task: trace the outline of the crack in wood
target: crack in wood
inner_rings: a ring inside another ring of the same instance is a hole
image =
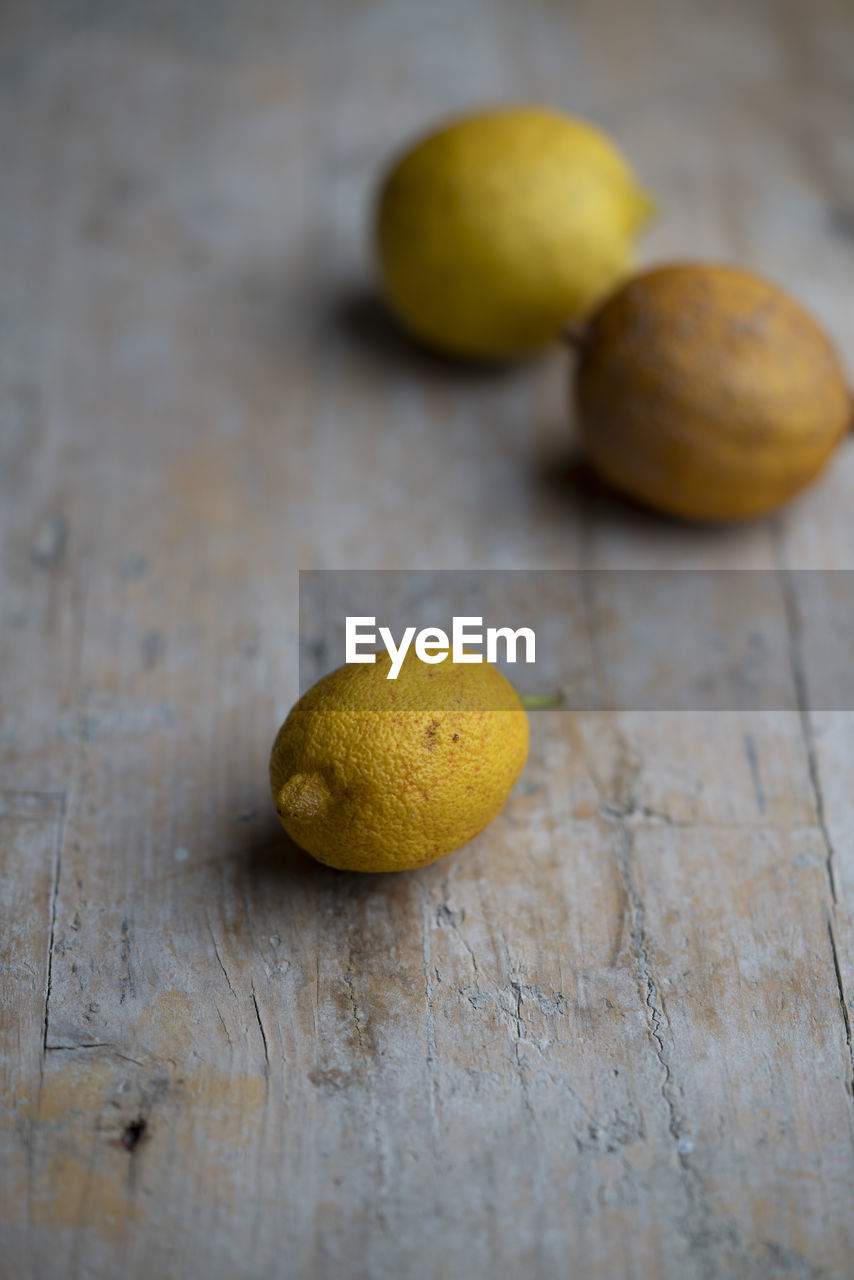
[[[851,1020],[846,999],[836,941],[831,917],[828,915],[827,923],[837,987],[837,992],[845,1029],[846,1042],[851,1063],[851,1078],[846,1084],[847,1090],[854,1101],[854,1041],[852,1041],[852,1029]]]
[[[216,940],[209,918],[206,917],[206,923],[211,939],[216,959],[225,978],[232,995],[237,999],[237,993],[231,982],[228,972],[221,957]]]
[[[789,655],[803,740],[807,759],[807,767],[817,821],[825,848],[825,864],[832,904],[836,905],[838,901],[834,867],[835,852],[828,825],[808,695],[808,683],[802,645],[802,627],[792,580],[792,572],[784,567],[778,567],[787,624]]]
[[[354,971],[352,963],[352,956],[344,972],[344,980],[347,987],[358,1041],[360,1047],[364,1047],[364,1043],[354,983]]]
[[[44,1060],[48,1049],[49,1019],[49,1007],[53,975],[53,963],[55,948],[55,938],[63,849],[65,834],[66,802],[66,793],[62,792],[60,802],[60,813],[57,834],[55,864],[51,900],[51,912],[44,1003],[44,1011],[41,1068],[41,1078],[43,1079]]]
[[[29,800],[37,800],[46,804],[57,804],[63,807],[66,797],[66,791],[44,791],[27,788],[0,788],[0,800],[14,800],[18,799]]]
[[[133,999],[136,994],[136,983],[131,959],[133,946],[132,942],[131,923],[128,918],[124,918],[121,923],[120,938],[120,958],[125,971],[119,976],[120,996],[120,1004],[124,1003],[128,995]]]
[[[426,885],[421,887],[422,925],[422,959],[424,974],[425,1015],[426,1029],[426,1062],[429,1080],[428,1101],[434,1154],[438,1155],[440,1147],[440,1131],[438,1115],[438,1086],[436,1066],[437,1052],[435,1017],[433,1007],[433,983],[430,975],[431,965],[431,943],[430,939],[431,915],[429,896]]]
[[[257,1021],[263,1044],[265,1063],[265,1072],[269,1070],[269,1061],[268,1042],[260,1012],[255,989],[253,984],[251,993]]]
[[[72,1052],[100,1048],[114,1049],[118,1047],[115,1042],[82,1042],[82,1043],[71,1045],[45,1045],[45,1052]]]
[[[790,570],[780,565],[778,569],[786,614],[789,643],[789,651],[802,734],[807,760],[808,773],[816,816],[825,849],[825,867],[830,893],[830,908],[827,919],[837,994],[843,1020],[846,1046],[851,1064],[851,1079],[845,1083],[848,1094],[854,1101],[854,1048],[850,1015],[847,1004],[832,919],[838,904],[838,899],[834,868],[835,850],[828,824],[817,749],[808,697],[808,683],[802,643],[802,626]]]
[[[140,1143],[146,1137],[148,1126],[147,1119],[142,1115],[125,1125],[122,1136],[122,1144],[129,1153],[133,1154]]]
[[[686,1137],[687,1126],[678,1108],[670,1054],[664,1033],[667,1022],[666,1013],[651,967],[645,920],[645,907],[635,882],[631,864],[633,836],[627,816],[613,814],[619,833],[619,867],[625,890],[630,920],[630,933],[640,996],[647,1016],[649,1036],[662,1071],[660,1093],[667,1109],[668,1129],[674,1144],[676,1156],[683,1174],[682,1184],[686,1198],[686,1211],[682,1227],[689,1249],[696,1256],[702,1275],[711,1277],[714,1273],[714,1261],[709,1248],[713,1233],[700,1176],[690,1159],[691,1143]],[[720,1225],[720,1231],[728,1233],[731,1228],[725,1223]]]

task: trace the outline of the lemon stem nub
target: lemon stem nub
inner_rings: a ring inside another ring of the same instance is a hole
[[[636,225],[640,227],[656,219],[660,212],[660,205],[658,200],[640,187],[636,193],[635,199],[636,215]]]
[[[278,793],[276,807],[280,816],[304,819],[316,817],[325,809],[331,797],[331,792],[324,778],[318,773],[303,774],[298,773],[291,776]]]
[[[583,349],[587,336],[587,328],[584,324],[576,322],[569,322],[563,326],[559,335],[559,339],[564,345],[573,349],[579,352]]]

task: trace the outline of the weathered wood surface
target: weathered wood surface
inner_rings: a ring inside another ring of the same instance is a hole
[[[3,1137],[0,1141],[3,1264],[17,1277],[423,1276],[844,1277],[854,1270],[854,1112],[851,1025],[854,984],[854,717],[850,714],[536,715],[530,764],[503,816],[467,850],[417,875],[368,880],[326,872],[283,841],[266,795],[268,744],[296,689],[297,570],[301,567],[783,566],[852,568],[854,454],[848,446],[822,484],[777,520],[723,532],[682,529],[581,490],[571,475],[562,356],[500,374],[454,370],[416,354],[387,328],[372,303],[363,229],[371,185],[390,148],[445,109],[505,98],[546,99],[613,129],[664,208],[644,256],[732,256],[772,273],[816,309],[854,368],[853,10],[842,0],[781,3],[449,3],[31,4],[19,0],[0,23],[2,486],[2,794],[0,798]],[[818,654],[808,629],[790,639],[803,690]]]

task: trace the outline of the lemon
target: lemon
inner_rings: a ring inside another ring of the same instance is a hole
[[[815,478],[850,427],[852,411],[844,370],[831,342],[814,318],[779,287],[743,269],[719,264],[688,263],[656,268],[623,285],[596,313],[581,338],[575,388],[580,445],[595,468],[616,487],[650,505],[684,518],[719,521],[752,517],[775,509]]]
[[[405,870],[429,864],[467,843],[498,815],[524,764],[528,745],[528,718],[514,689],[496,668],[486,663],[428,665],[408,656],[396,680],[387,679],[391,659],[385,652],[374,663],[345,666],[324,677],[299,700],[278,732],[271,754],[270,779],[273,799],[281,822],[293,840],[323,864],[343,869],[370,872]]]
[[[401,323],[423,342],[460,357],[505,358],[521,354],[554,341],[565,321],[590,307],[631,270],[634,235],[652,211],[652,203],[639,187],[625,159],[605,134],[580,120],[538,107],[503,108],[457,120],[420,143],[392,169],[380,193],[377,222],[378,261],[387,302]]]

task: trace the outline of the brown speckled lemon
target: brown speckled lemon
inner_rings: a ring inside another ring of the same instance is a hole
[[[580,338],[575,394],[581,448],[599,473],[618,489],[664,512],[699,520],[724,521],[761,515],[783,504],[817,476],[851,424],[851,404],[843,370],[831,342],[816,321],[783,290],[747,271],[724,265],[685,264],[659,268],[634,277],[601,306]]]
[[[515,690],[496,668],[486,663],[428,665],[408,656],[396,680],[386,679],[391,661],[385,652],[372,664],[342,666],[315,684],[292,709],[276,737],[270,760],[271,791],[277,812],[290,837],[320,862],[341,869],[370,872],[405,870],[427,865],[467,843],[498,815],[525,762],[528,744],[527,715]]]

